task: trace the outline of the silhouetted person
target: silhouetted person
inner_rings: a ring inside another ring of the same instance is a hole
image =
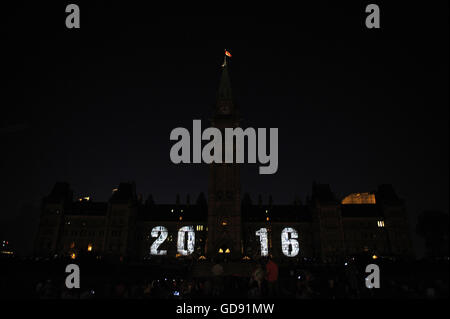
[[[256,297],[261,297],[262,293],[262,286],[265,275],[264,270],[261,264],[259,262],[254,269],[251,275],[250,282],[249,297],[258,298]]]
[[[211,270],[211,271],[213,275],[213,285],[212,294],[213,296],[217,296],[221,294],[223,286],[223,275],[224,271],[223,267],[219,262],[215,262]]]

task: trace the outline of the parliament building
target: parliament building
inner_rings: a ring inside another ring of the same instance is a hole
[[[39,227],[35,244],[35,256],[67,256],[75,258],[89,253],[97,258],[110,257],[131,260],[150,260],[154,258],[187,258],[179,253],[177,244],[180,240],[178,234],[181,227],[190,226],[195,233],[195,245],[188,258],[203,259],[220,256],[227,257],[231,260],[255,259],[263,255],[261,239],[256,233],[263,228],[267,232],[267,253],[279,260],[313,260],[319,262],[333,262],[361,254],[368,254],[373,257],[384,256],[399,258],[407,258],[413,255],[404,201],[398,197],[392,185],[381,185],[372,193],[354,193],[340,199],[335,196],[329,184],[313,183],[311,194],[304,203],[299,201],[289,205],[275,205],[270,198],[264,204],[260,197],[253,203],[248,193],[241,193],[239,165],[231,163],[211,163],[210,166],[207,197],[201,193],[194,202],[188,197],[182,201],[178,196],[174,204],[155,204],[151,196],[145,201],[137,194],[135,182],[120,183],[107,202],[95,202],[90,197],[74,198],[69,183],[57,182],[50,194],[43,199]],[[211,121],[211,126],[221,129],[239,127],[240,113],[233,100],[227,64],[224,63],[222,70],[216,105]],[[298,243],[298,253],[291,257],[283,253],[281,233],[287,228],[296,230],[295,239]],[[157,238],[151,235],[154,228],[162,225],[167,231],[167,236],[158,248],[167,252],[164,256],[152,256],[150,248]]]

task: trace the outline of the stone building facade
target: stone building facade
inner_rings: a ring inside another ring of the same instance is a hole
[[[278,259],[293,259],[282,252],[282,231],[287,227],[294,229],[298,237],[299,252],[294,259],[314,259],[320,261],[334,261],[363,253],[384,256],[407,257],[413,255],[404,201],[398,197],[391,185],[380,185],[376,192],[352,194],[340,200],[335,197],[329,185],[313,183],[311,195],[304,204],[297,202],[291,205],[274,205],[271,200],[264,205],[261,200],[253,204],[249,195],[241,196],[239,164],[214,164],[210,166],[207,198],[202,193],[193,204],[188,198],[183,204],[178,198],[175,204],[155,204],[151,198],[145,201],[136,194],[136,186],[133,182],[121,183],[107,202],[95,202],[88,197],[75,199],[68,183],[57,183],[50,194],[43,199],[41,218],[35,245],[36,256],[66,255],[75,258],[81,254],[91,254],[98,257],[109,256],[138,260],[161,258],[150,255],[150,247],[156,238],[151,236],[152,228],[163,225],[169,233],[159,248],[167,251],[165,258],[180,257],[177,251],[178,231],[182,226],[191,226],[195,232],[195,247],[192,256],[196,258],[213,257],[219,255],[228,256],[232,259],[261,257],[261,240],[255,233],[263,228],[267,233],[268,253]],[[224,64],[216,103],[210,125],[222,130],[227,127],[238,127],[240,119],[239,109],[233,99],[227,65]]]

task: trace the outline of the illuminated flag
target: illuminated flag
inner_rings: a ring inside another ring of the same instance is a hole
[[[225,55],[231,58],[232,57],[231,53],[226,50],[225,51]]]

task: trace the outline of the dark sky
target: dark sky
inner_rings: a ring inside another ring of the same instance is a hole
[[[42,197],[48,194],[56,181],[69,181],[76,195],[88,195],[99,201],[107,200],[113,187],[122,181],[136,181],[138,190],[145,198],[151,193],[158,203],[174,202],[176,194],[196,196],[207,189],[207,168],[205,164],[175,165],[169,160],[170,130],[181,125],[192,131],[192,119],[201,119],[205,129],[215,101],[224,48],[231,50],[230,72],[235,97],[243,116],[242,127],[279,127],[279,169],[275,175],[258,175],[258,165],[245,165],[242,169],[242,188],[255,198],[261,193],[265,201],[270,193],[276,203],[291,203],[296,195],[303,200],[311,191],[311,182],[329,183],[337,195],[375,190],[378,184],[393,184],[399,195],[406,200],[412,232],[419,212],[426,209],[448,210],[449,173],[448,166],[449,83],[448,40],[448,3],[444,1],[416,4],[409,2],[379,3],[381,10],[381,30],[365,29],[365,7],[369,2],[336,3],[258,10],[251,16],[195,16],[201,12],[165,11],[128,2],[114,3],[77,2],[81,10],[81,30],[65,29],[65,4],[21,4],[3,11],[0,38],[3,56],[2,69],[8,83],[2,93],[0,191],[2,227],[14,232],[23,228],[21,223],[32,216],[26,205],[38,206]],[[242,12],[227,6],[227,11],[212,9],[204,14],[237,14]],[[422,253],[420,244],[414,236],[417,252]]]

